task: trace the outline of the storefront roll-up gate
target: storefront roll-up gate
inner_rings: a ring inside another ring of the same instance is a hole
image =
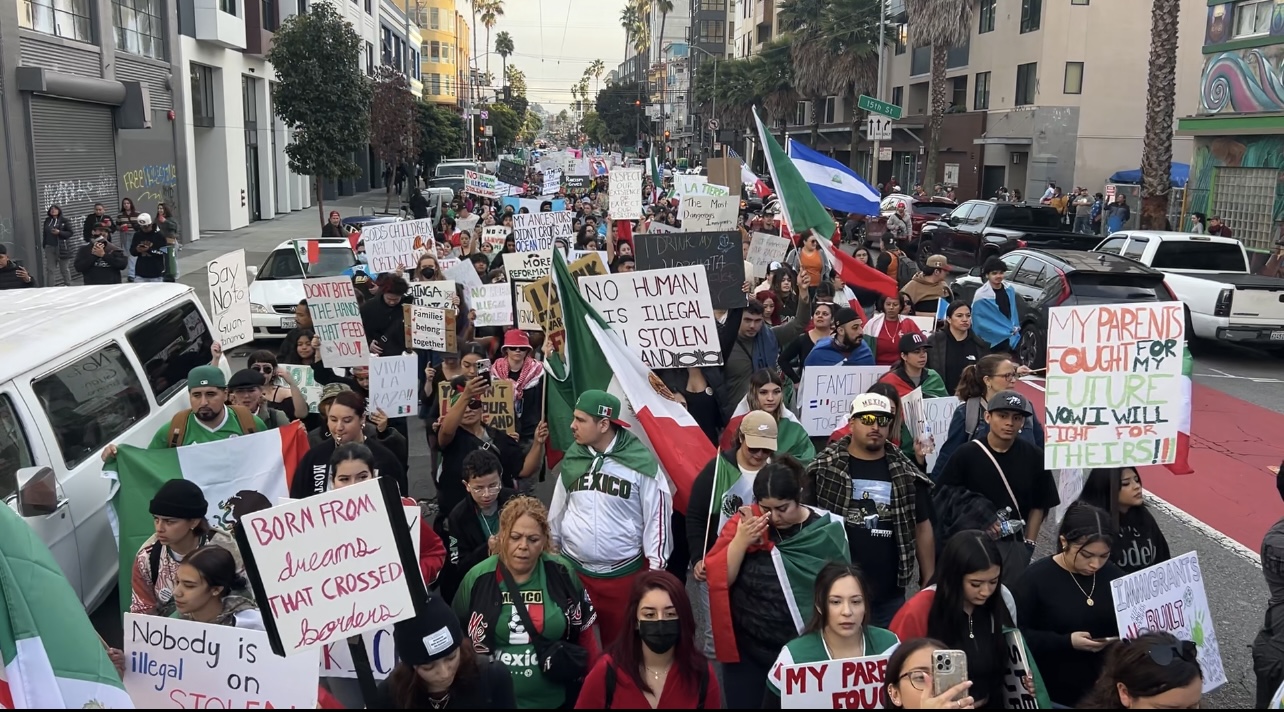
[[[57,203],[74,227],[73,249],[83,245],[83,219],[92,212],[95,203],[102,203],[113,217],[119,212],[113,115],[111,106],[31,95],[30,104],[36,186],[36,226],[42,227],[49,206]],[[61,275],[56,275],[53,287],[62,284]],[[79,283],[80,277],[73,271],[73,279]],[[149,206],[141,206],[140,211],[150,210]],[[43,274],[36,277],[43,284]],[[120,235],[112,237],[119,243]],[[37,245],[43,239],[37,235]]]

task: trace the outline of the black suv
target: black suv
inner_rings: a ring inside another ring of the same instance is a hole
[[[1070,250],[1019,249],[1000,256],[1008,269],[1005,282],[1012,286],[1018,297],[1021,332],[1016,354],[1019,362],[1031,368],[1043,368],[1046,360],[1048,310],[1052,307],[1115,303],[1176,301],[1176,297],[1164,282],[1164,274],[1131,260],[1111,254]],[[956,280],[953,287],[956,298],[971,302],[975,291],[985,282],[980,267],[974,267],[967,275]]]

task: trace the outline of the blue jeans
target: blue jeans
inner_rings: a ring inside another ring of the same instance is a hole
[[[1091,234],[1091,220],[1090,216],[1075,216],[1073,232],[1080,234]]]
[[[166,279],[163,277],[144,277],[134,276],[134,282],[139,283],[163,283]]]

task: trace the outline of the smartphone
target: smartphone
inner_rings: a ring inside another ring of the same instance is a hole
[[[1113,637],[1092,638],[1091,641],[1099,643],[1111,643],[1119,641],[1121,639],[1117,636],[1111,636]]]
[[[934,650],[932,656],[933,696],[939,696],[951,688],[968,680],[968,670],[966,652],[959,650]]]
[[[491,371],[492,363],[491,359],[479,359],[477,362],[477,372],[478,376],[483,377],[489,385],[491,379]]]

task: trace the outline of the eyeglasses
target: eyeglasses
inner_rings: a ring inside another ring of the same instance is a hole
[[[252,366],[251,365],[251,369],[261,373],[268,374],[273,373],[275,369],[271,366],[266,364],[257,364]]]
[[[909,678],[911,684],[917,691],[926,691],[931,681],[931,676],[929,672],[925,670],[917,669],[902,674],[897,681]]]
[[[471,493],[476,495],[491,494],[499,492],[502,484],[496,483],[484,486],[469,486],[468,489]]]
[[[1000,374],[996,374],[992,376],[993,378],[1006,380],[1011,381],[1018,379],[1018,375],[1015,371],[1013,372]]]
[[[1176,644],[1159,644],[1151,646],[1147,652],[1152,661],[1161,667],[1165,667],[1172,664],[1178,659],[1191,663],[1197,663],[1197,645],[1191,641],[1181,641]]]
[[[863,425],[869,427],[875,426],[880,427],[888,427],[892,422],[892,416],[881,414],[860,414],[852,417],[851,420],[858,422]]]

